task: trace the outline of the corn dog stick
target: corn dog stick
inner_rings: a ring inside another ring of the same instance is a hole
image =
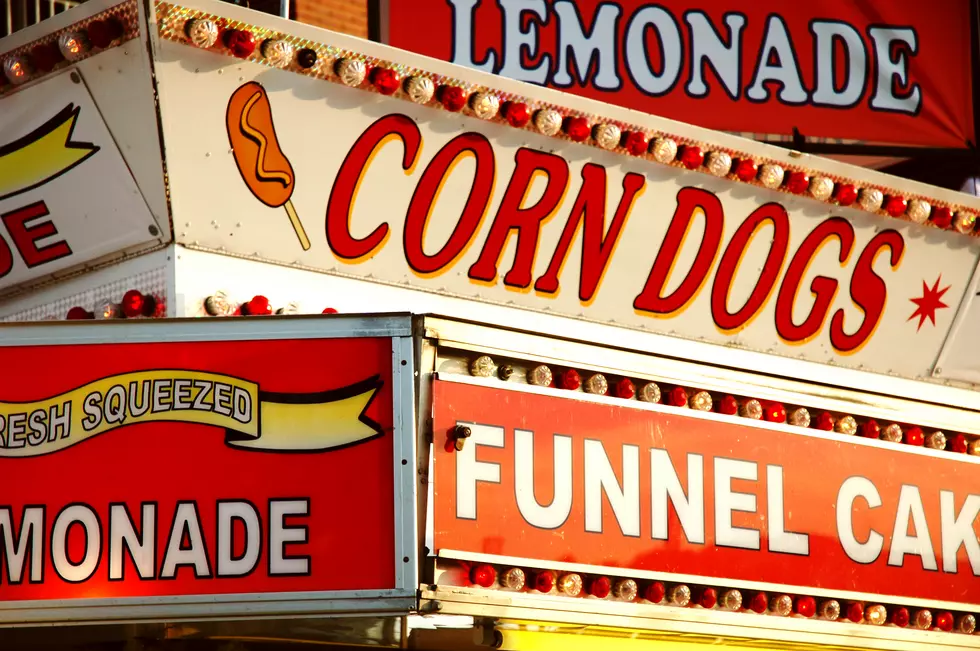
[[[311,248],[310,241],[294,207],[291,200],[287,200],[284,205],[285,209],[297,236],[304,251]]]

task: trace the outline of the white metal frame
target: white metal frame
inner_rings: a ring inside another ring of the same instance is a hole
[[[0,602],[0,626],[24,626],[58,623],[92,623],[281,617],[359,613],[408,614],[417,604],[418,569],[415,488],[414,366],[411,316],[405,315],[352,316],[174,320],[151,320],[136,322],[50,322],[27,325],[0,325],[0,351],[4,346],[77,345],[113,343],[144,343],[281,339],[325,339],[355,337],[391,338],[393,373],[393,411],[395,546],[395,588],[390,590],[368,590],[175,596],[167,597]]]

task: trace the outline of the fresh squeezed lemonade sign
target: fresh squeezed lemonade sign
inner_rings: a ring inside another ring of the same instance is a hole
[[[180,90],[161,100],[170,125],[207,121],[215,129],[177,140],[172,178],[174,212],[191,220],[181,240],[190,246],[240,253],[423,290],[798,357],[914,376],[930,373],[980,252],[976,243],[958,235],[606,151],[290,73],[263,70],[263,83],[197,76],[176,65],[161,64]],[[243,225],[229,240],[219,228],[191,217],[216,200]],[[217,160],[199,155],[198,148],[227,149],[232,153]],[[216,56],[169,42],[185,58]],[[208,99],[184,103],[184,95]]]
[[[390,338],[327,339],[21,347],[3,347],[3,359],[19,371],[18,378],[0,378],[0,473],[9,489],[0,500],[0,603],[35,600],[394,589],[395,583],[393,452]],[[371,559],[371,568],[353,576],[341,562],[351,545]]]

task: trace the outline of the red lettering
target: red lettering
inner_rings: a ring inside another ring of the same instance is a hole
[[[50,215],[43,200],[21,208],[4,214],[0,217],[21,257],[28,268],[32,268],[72,255],[72,250],[66,241],[60,240],[39,247],[37,243],[41,239],[58,235],[58,231],[50,219],[29,226],[29,222]],[[5,244],[6,253],[0,252],[0,276],[8,273],[12,264],[9,247]]]
[[[591,301],[597,289],[637,195],[645,186],[645,179],[642,175],[630,172],[623,178],[623,193],[612,221],[607,231],[605,227],[607,178],[605,167],[586,162],[582,170],[583,182],[547,271],[535,282],[535,290],[552,294],[558,291],[560,273],[575,235],[582,223],[582,256],[579,286],[579,300],[585,303]]]
[[[794,255],[788,267],[778,295],[775,310],[775,324],[778,335],[788,343],[799,343],[808,341],[818,333],[826,317],[838,289],[837,280],[824,276],[817,276],[809,285],[815,302],[803,324],[795,325],[793,318],[795,305],[800,286],[810,265],[823,245],[832,238],[836,238],[840,243],[839,263],[843,266],[849,257],[855,238],[854,228],[844,218],[832,217],[819,224],[804,240]]]
[[[491,199],[495,176],[495,156],[492,146],[486,137],[477,133],[465,133],[454,138],[439,151],[426,168],[413,195],[406,218],[403,237],[403,246],[407,262],[414,271],[421,274],[436,273],[451,264],[466,248],[479,228]],[[424,252],[424,237],[429,217],[445,180],[457,163],[464,155],[473,155],[477,163],[472,186],[459,220],[449,238],[439,251],[430,256]]]
[[[351,148],[338,173],[329,198],[326,216],[326,235],[329,246],[337,257],[347,260],[355,260],[370,255],[383,244],[389,233],[388,223],[383,223],[367,236],[359,239],[350,234],[350,218],[357,191],[366,168],[376,151],[391,139],[399,138],[405,147],[402,164],[403,170],[409,170],[416,160],[422,141],[421,134],[414,120],[404,115],[394,114],[381,118],[368,127]]]
[[[480,256],[469,270],[469,278],[490,282],[496,278],[499,259],[512,231],[518,231],[517,248],[510,271],[504,277],[504,283],[509,286],[523,288],[529,287],[532,279],[533,265],[542,223],[551,216],[560,204],[568,185],[569,175],[568,163],[561,156],[522,147],[515,156],[515,168],[496,215]],[[535,177],[539,173],[544,173],[547,178],[545,189],[540,199],[531,207],[522,207]]]
[[[876,329],[882,315],[887,298],[887,287],[884,281],[874,270],[874,262],[880,252],[887,247],[890,253],[889,264],[893,270],[899,266],[904,250],[904,240],[899,232],[892,230],[886,230],[875,235],[863,250],[858,260],[850,282],[850,292],[852,300],[864,313],[865,317],[857,331],[849,335],[844,330],[845,313],[843,309],[839,309],[832,318],[830,330],[831,343],[839,353],[852,353],[864,345]]]
[[[634,309],[657,314],[669,314],[681,309],[695,296],[705,282],[718,250],[724,226],[724,214],[720,200],[711,192],[697,188],[685,187],[678,192],[677,206],[663,243],[643,289],[634,301]],[[680,286],[669,296],[663,297],[662,293],[682,248],[696,210],[700,210],[705,218],[705,230],[701,245],[690,270]]]
[[[755,210],[737,229],[721,258],[712,289],[711,308],[714,322],[720,329],[728,331],[736,330],[747,324],[763,306],[774,288],[787,253],[790,226],[786,210],[779,204],[769,203]],[[771,222],[773,226],[772,242],[759,278],[746,303],[735,314],[728,311],[728,299],[735,274],[743,258],[745,250],[760,228],[765,222]]]
[[[4,238],[0,237],[0,278],[2,278],[9,274],[13,266],[13,259],[12,252],[8,244]]]

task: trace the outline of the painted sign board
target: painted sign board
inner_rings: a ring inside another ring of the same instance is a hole
[[[692,0],[659,4],[630,0],[480,0],[387,0],[382,3],[380,37],[390,45],[473,68],[724,131],[789,136],[796,130],[806,136],[884,143],[962,148],[974,140],[971,4],[968,0],[943,0],[925,5],[914,0],[775,2],[734,3],[729,0]]]
[[[530,127],[517,130],[499,117],[488,120],[369,91],[345,86],[335,77],[326,80],[194,47],[182,31],[190,10],[164,4],[157,9],[162,32],[156,66],[163,89],[160,100],[177,242],[186,246],[267,260],[414,289],[804,359],[914,377],[929,376],[977,261],[980,243],[955,233],[725,178],[543,134]],[[547,94],[543,102],[567,101],[585,111],[607,111],[629,121],[643,116],[472,71],[483,82],[505,82],[521,92]],[[691,130],[691,138],[721,138],[727,148],[749,147],[754,154],[784,156],[786,152],[720,134]],[[803,164],[825,166],[827,176],[866,172],[809,157]],[[885,176],[874,176],[874,183],[901,183],[902,191],[928,191]],[[651,129],[694,129],[643,117]],[[410,62],[412,55],[363,44]],[[419,61],[463,73],[457,66]]]
[[[230,323],[194,323],[189,327],[144,323],[117,327],[95,324],[41,333],[14,327],[1,331],[3,359],[19,371],[0,380],[0,472],[8,489],[0,500],[0,537],[3,541],[0,622],[66,621],[75,607],[111,619],[201,615],[204,603],[212,614],[363,611],[409,608],[414,588],[414,512],[411,506],[411,472],[400,461],[413,444],[410,367],[400,365],[412,343],[403,337],[353,335],[351,327],[332,320],[333,327],[283,325],[281,321],[237,330]],[[19,334],[52,342],[30,346],[10,345]],[[361,333],[377,330],[376,323],[360,319]]]
[[[161,233],[79,70],[66,70],[55,76],[3,98],[0,116],[0,291],[140,245],[159,241]]]
[[[671,413],[660,406],[557,397],[539,389],[512,390],[439,379],[434,385],[434,551],[464,558],[473,554],[532,560],[543,569],[556,564],[586,565],[603,574],[617,568],[626,576],[698,581],[703,583],[751,587],[768,586],[856,598],[889,597],[900,601],[975,608],[980,602],[980,522],[976,519],[980,500],[972,491],[977,458],[895,446],[843,435],[758,422],[746,425],[703,412]],[[472,433],[461,450],[442,444],[456,425],[468,426]],[[820,473],[813,473],[814,460],[820,460]]]

